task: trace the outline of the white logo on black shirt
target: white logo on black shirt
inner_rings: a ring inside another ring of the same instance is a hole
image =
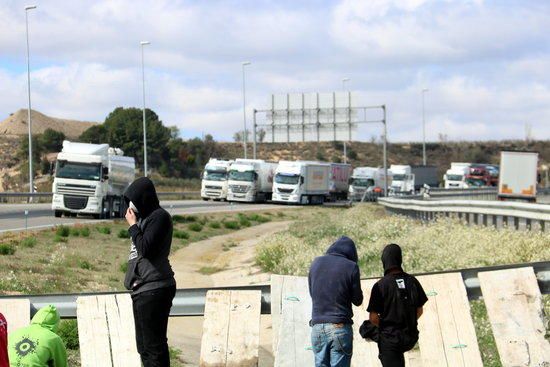
[[[396,279],[396,282],[399,289],[405,289],[406,287],[405,288],[405,283],[404,279]]]

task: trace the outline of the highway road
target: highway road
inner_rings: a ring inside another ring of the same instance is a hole
[[[19,231],[27,229],[38,229],[51,227],[64,224],[68,225],[76,223],[97,223],[101,220],[95,220],[90,217],[67,217],[55,218],[51,209],[51,204],[46,203],[44,204],[0,204],[0,233],[11,231]],[[240,211],[248,211],[287,208],[293,208],[290,206],[285,206],[269,204],[256,204],[217,202],[197,200],[182,200],[178,201],[162,201],[160,205],[173,214],[191,214],[210,213]],[[25,211],[28,210],[28,215],[26,220]]]

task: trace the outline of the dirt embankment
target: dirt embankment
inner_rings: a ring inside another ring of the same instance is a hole
[[[174,270],[178,288],[196,288],[264,284],[269,282],[270,275],[262,272],[260,268],[255,265],[255,247],[262,239],[288,228],[290,222],[270,222],[226,235],[214,237],[206,240],[194,243],[172,255],[170,259]],[[169,344],[182,350],[182,356],[187,365],[192,366],[198,365],[202,332],[203,317],[183,317],[170,319],[168,332]],[[271,333],[271,319],[268,315],[261,318],[260,346],[260,366],[273,366],[273,360],[271,349],[272,338]]]

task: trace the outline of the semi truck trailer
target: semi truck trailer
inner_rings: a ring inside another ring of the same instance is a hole
[[[105,218],[120,217],[124,216],[125,204],[123,198],[124,191],[135,178],[135,163],[134,158],[125,156],[122,150],[110,147],[106,144],[89,144],[63,141],[62,151],[58,154],[54,173],[52,208],[56,217],[60,217],[64,214],[70,216],[81,214],[91,215],[97,218]]]
[[[238,202],[263,202],[272,199],[272,193],[273,179],[277,163],[271,162],[267,162],[263,160],[243,159],[238,159],[230,165],[228,179],[228,189],[227,200]]]
[[[330,197],[331,200],[344,200],[347,198],[349,186],[349,180],[351,176],[352,170],[350,164],[340,163],[330,163],[330,175],[329,179]]]
[[[330,195],[330,180],[332,166],[326,163],[307,161],[281,161],[277,167],[273,184],[273,201],[283,203],[306,204],[322,204]]]
[[[203,200],[226,200],[228,191],[228,174],[230,166],[233,161],[231,160],[224,160],[213,158],[211,158],[206,165],[202,176],[201,189],[201,196]]]
[[[525,152],[503,151],[501,153],[499,182],[498,189],[498,198],[501,200],[524,200],[532,202],[536,201],[537,189],[537,175],[538,153],[534,152]]]
[[[392,173],[392,181],[390,189],[392,194],[398,194],[403,193],[412,194],[418,191],[426,185],[430,187],[437,187],[439,184],[437,173],[437,167],[428,165],[391,165],[390,169]]]

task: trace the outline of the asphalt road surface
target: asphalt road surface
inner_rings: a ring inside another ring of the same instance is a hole
[[[87,216],[77,217],[64,217],[58,218],[54,217],[50,202],[42,204],[0,204],[0,233],[11,231],[19,231],[27,229],[35,229],[46,228],[62,224],[87,223],[97,223],[101,221]],[[291,206],[285,206],[269,204],[259,204],[237,203],[218,202],[197,200],[181,200],[179,201],[162,201],[161,205],[172,214],[191,214],[261,210],[281,208],[291,208]],[[28,216],[25,215],[25,211],[28,211]]]

